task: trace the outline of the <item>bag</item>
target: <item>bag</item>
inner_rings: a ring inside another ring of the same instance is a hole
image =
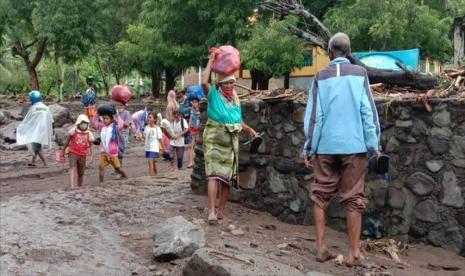
[[[112,116],[116,115],[116,106],[113,104],[103,104],[98,107],[97,112],[99,116],[103,116],[105,115]]]
[[[97,101],[98,98],[94,91],[89,91],[89,90],[82,96],[82,100],[83,106],[87,108],[88,107],[91,105],[94,105]]]
[[[185,143],[183,144],[190,144],[192,141],[192,136],[190,132],[190,130],[188,130],[186,134],[184,134]],[[187,121],[186,121],[183,119],[181,119],[181,128],[184,133],[185,128],[184,127],[184,123],[185,121],[187,125]],[[190,142],[187,142],[188,141]]]
[[[113,87],[111,92],[112,92],[111,98],[112,100],[120,103],[125,104],[131,99],[132,95],[132,94],[128,86],[124,85],[117,85]]]
[[[196,100],[200,101],[204,99],[205,99],[205,95],[203,89],[201,85],[192,85],[188,87],[187,86],[186,92],[187,90],[187,95],[188,101]]]
[[[215,60],[213,62],[211,69],[213,72],[228,75],[230,75],[239,70],[241,65],[240,60],[240,54],[238,50],[232,46],[227,45],[217,48],[210,48],[209,52],[213,52],[217,51],[218,53]]]

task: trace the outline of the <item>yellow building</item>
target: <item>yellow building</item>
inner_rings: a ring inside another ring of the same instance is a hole
[[[419,61],[418,67],[418,71],[421,72],[426,73],[437,74],[441,73],[442,69],[442,63],[438,60],[433,59],[426,57],[426,58]]]

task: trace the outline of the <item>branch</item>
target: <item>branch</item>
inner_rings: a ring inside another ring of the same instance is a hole
[[[37,66],[41,59],[45,50],[46,44],[48,40],[48,36],[41,38],[37,47],[36,55],[31,63],[31,67],[34,68]]]
[[[314,46],[319,46],[324,49],[327,49],[328,45],[328,42],[317,35],[311,32],[306,32],[294,26],[290,26],[289,29],[290,32],[298,37],[299,37],[305,40],[310,44]]]
[[[28,49],[29,48],[38,42],[39,39],[36,38],[34,41],[29,44],[25,46],[24,45],[24,49]]]

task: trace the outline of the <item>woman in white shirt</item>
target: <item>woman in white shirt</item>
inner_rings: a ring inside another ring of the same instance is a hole
[[[155,176],[157,173],[156,161],[158,157],[160,151],[160,147],[162,138],[162,131],[156,123],[156,114],[150,113],[147,119],[148,123],[144,130],[145,150],[146,157],[148,161],[149,168],[149,172],[150,176]]]
[[[172,148],[173,153],[172,166],[174,172],[176,170],[176,166],[175,162],[177,162],[177,169],[181,169],[183,165],[184,147],[185,146],[184,135],[189,131],[189,127],[187,121],[181,117],[181,112],[177,109],[173,111],[174,120],[170,126],[170,131],[173,135],[171,140],[170,138],[170,145]]]

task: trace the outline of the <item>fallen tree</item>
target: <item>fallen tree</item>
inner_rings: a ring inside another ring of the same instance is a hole
[[[297,16],[300,20],[300,24],[291,26],[289,28],[290,33],[305,40],[310,46],[317,46],[327,50],[329,40],[332,34],[326,26],[314,15],[303,6],[300,1],[292,0],[264,0],[261,4],[262,8],[273,12],[283,17],[290,15]],[[394,70],[380,69],[367,66],[351,54],[348,57],[351,63],[360,65],[366,68],[369,78],[371,83],[382,83],[395,86],[410,87],[415,90],[430,90],[438,84],[438,78],[430,75],[418,72],[414,72],[407,69],[402,64],[398,63],[397,64],[401,70]]]

